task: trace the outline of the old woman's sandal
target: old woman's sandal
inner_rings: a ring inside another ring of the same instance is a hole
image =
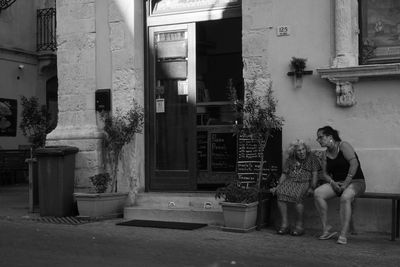
[[[285,235],[289,233],[290,231],[289,227],[281,227],[279,228],[281,229],[277,230],[277,234],[281,235]]]
[[[292,236],[302,236],[305,232],[303,228],[297,228],[296,226],[296,230],[295,228],[291,233]]]

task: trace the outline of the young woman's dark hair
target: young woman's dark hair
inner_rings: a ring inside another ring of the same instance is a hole
[[[322,132],[323,135],[328,136],[330,135],[336,141],[342,141],[337,130],[334,129],[330,126],[325,126],[323,127],[318,129],[317,132]]]

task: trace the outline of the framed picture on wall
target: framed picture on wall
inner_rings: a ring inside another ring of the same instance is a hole
[[[396,0],[361,0],[359,5],[360,9],[360,26],[361,30],[360,47],[360,63],[363,64],[389,63],[396,62],[400,62],[400,1]]]
[[[10,99],[0,98],[0,136],[16,136],[17,128],[17,100],[13,99]]]

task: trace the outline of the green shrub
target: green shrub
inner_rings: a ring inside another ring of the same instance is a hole
[[[107,189],[110,184],[112,179],[111,178],[109,174],[110,173],[99,173],[101,174],[97,174],[90,177],[89,178],[95,189],[97,193],[104,193]]]
[[[221,187],[217,189],[215,197],[216,199],[220,198],[224,198],[225,202],[240,203],[244,203],[246,204],[251,203],[257,201],[258,197],[258,194],[259,190],[255,187],[247,187],[247,188],[240,186],[239,182],[234,181],[223,187]]]

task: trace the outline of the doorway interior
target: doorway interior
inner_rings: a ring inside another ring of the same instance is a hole
[[[234,178],[236,171],[236,157],[237,141],[233,125],[239,121],[232,104],[232,95],[243,100],[242,51],[242,22],[241,17],[163,26],[149,27],[149,121],[148,166],[149,174],[148,190],[155,191],[212,191]]]

